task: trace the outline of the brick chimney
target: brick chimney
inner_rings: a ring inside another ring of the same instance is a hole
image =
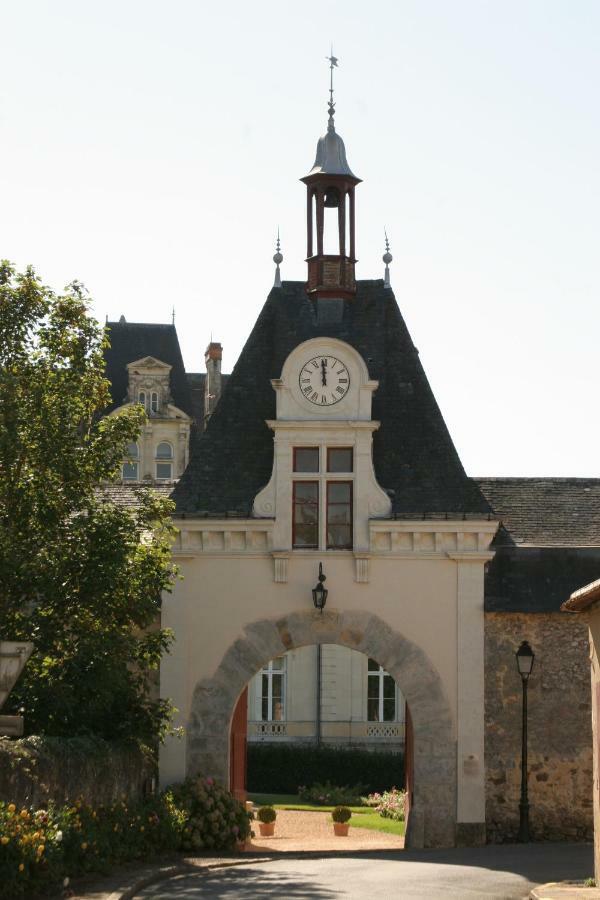
[[[210,342],[205,353],[206,374],[204,400],[204,426],[205,428],[219,400],[222,389],[221,367],[222,359],[222,344],[215,342]]]

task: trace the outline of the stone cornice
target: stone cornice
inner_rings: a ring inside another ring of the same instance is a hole
[[[374,432],[380,427],[380,422],[373,420],[341,420],[343,419],[329,421],[317,420],[279,420],[265,420],[269,428],[274,431],[294,430],[311,431],[317,430],[321,432],[334,432],[344,428]]]

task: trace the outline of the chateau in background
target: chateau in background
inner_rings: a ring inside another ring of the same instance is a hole
[[[537,655],[529,687],[529,795],[533,838],[589,838],[592,830],[592,755],[587,627],[559,610],[562,602],[576,589],[598,578],[600,567],[600,478],[472,478],[464,471],[391,288],[389,246],[383,279],[355,280],[356,177],[348,165],[344,143],[336,130],[331,92],[327,132],[318,140],[316,160],[303,180],[307,193],[307,280],[301,282],[281,280],[282,253],[277,249],[275,282],[231,375],[220,375],[220,344],[208,346],[208,375],[185,375],[174,326],[110,324],[112,347],[106,358],[115,410],[125,403],[143,402],[150,418],[138,445],[130,448],[119,487],[125,502],[135,480],[150,480],[174,497],[178,532],[173,551],[184,577],[163,601],[163,624],[175,631],[175,645],[161,666],[161,694],[175,700],[186,741],[169,740],[160,752],[163,785],[199,771],[217,776],[243,795],[246,739],[349,741],[374,746],[406,743],[408,806],[407,846],[445,846],[515,838],[519,820],[521,688],[514,652],[527,639]],[[312,598],[321,563],[329,592],[325,609],[315,610]]]

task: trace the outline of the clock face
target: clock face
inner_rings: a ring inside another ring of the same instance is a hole
[[[347,366],[334,356],[325,355],[312,358],[303,365],[299,375],[299,382],[300,390],[307,399],[318,406],[330,406],[340,401],[347,394],[350,384],[350,378]]]

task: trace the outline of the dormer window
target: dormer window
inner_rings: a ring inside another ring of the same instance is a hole
[[[173,474],[173,449],[170,443],[163,441],[158,444],[156,450],[156,480],[172,480]]]
[[[157,414],[159,409],[159,396],[158,392],[154,391],[151,393],[150,414]]]
[[[139,449],[137,443],[131,443],[127,445],[126,454],[127,459],[122,466],[122,477],[123,481],[137,481],[139,476]]]

